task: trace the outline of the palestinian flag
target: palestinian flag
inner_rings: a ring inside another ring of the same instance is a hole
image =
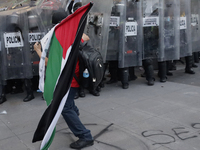
[[[50,40],[49,54],[44,87],[44,98],[46,101],[48,106],[43,115],[34,134],[32,142],[42,141],[40,149],[43,150],[47,150],[51,144],[53,140],[55,133],[55,127],[63,109],[65,103],[67,99],[71,83],[74,73],[78,57],[79,46],[83,32],[85,27],[87,15],[93,4],[90,3],[78,9],[76,12],[69,16],[54,28],[49,32],[51,32],[45,40],[45,41],[42,45]],[[43,56],[40,61],[44,60],[44,54]]]

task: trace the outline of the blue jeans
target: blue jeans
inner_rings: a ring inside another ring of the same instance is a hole
[[[90,131],[91,130],[86,129],[84,125],[81,122],[78,116],[79,115],[79,111],[76,105],[75,106],[74,97],[76,93],[77,91],[78,93],[78,88],[72,88],[71,86],[70,91],[68,97],[62,112],[62,115],[71,131],[72,131],[74,135],[80,139],[88,140],[92,140],[93,139],[91,134]]]

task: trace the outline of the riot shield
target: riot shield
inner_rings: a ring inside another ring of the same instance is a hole
[[[2,56],[1,54],[2,62],[2,68],[3,70],[2,75],[2,79],[4,80],[11,79],[30,78],[32,77],[32,73],[30,60],[29,53],[29,48],[28,44],[24,44],[28,42],[28,35],[27,30],[28,32],[27,13],[27,9],[29,8],[28,3],[18,4],[13,3],[16,4],[5,11],[1,11],[0,14],[1,26],[0,30],[1,42]]]
[[[39,16],[35,13],[36,11],[34,10],[32,10],[28,12],[28,43],[26,44],[29,44],[30,56],[32,67],[33,76],[39,75],[39,63],[40,59],[38,55],[35,51],[33,47],[35,43],[40,41],[47,31],[47,30],[44,26],[42,20],[41,22]],[[46,20],[44,17],[42,18]]]
[[[191,27],[190,29],[191,23],[191,18],[190,20],[191,14],[191,1],[189,0],[180,0],[180,57],[190,56],[192,55],[192,51],[191,34]]]
[[[177,60],[180,58],[180,32],[179,28],[180,12],[180,1],[174,0],[160,0],[160,5],[159,14],[160,18],[159,33],[160,37],[159,39],[160,43],[159,46],[158,61]]]
[[[142,5],[142,9],[141,13],[143,18],[141,19],[139,27],[140,26],[144,27],[141,29],[142,35],[142,46],[141,46],[143,53],[142,55],[143,59],[148,59],[157,58],[158,51],[159,45],[159,12],[158,14],[159,8],[159,0],[141,0]]]
[[[42,39],[45,34],[53,27],[52,20],[52,14],[56,11],[63,11],[64,13],[65,6],[67,1],[61,0],[56,3],[57,2],[53,0],[51,6],[47,5],[48,4],[46,1],[42,0],[40,2],[35,4],[35,7],[31,8],[28,12],[28,39],[30,50],[30,55],[32,67],[32,71],[34,76],[37,75],[39,75],[39,63],[40,59],[33,47],[34,44]]]
[[[191,0],[191,28],[192,44],[192,50],[193,52],[197,52],[200,51],[200,35],[199,37],[200,33],[200,26],[199,19],[200,11],[199,13],[200,9],[200,1],[198,0]]]
[[[88,18],[84,33],[88,35],[90,39],[88,42],[90,45],[100,51],[101,54],[105,63],[106,60],[107,46],[108,40],[109,26],[110,22],[110,18],[112,6],[112,0],[107,0],[103,2],[98,0],[93,0],[94,5],[93,6],[90,11],[88,15]],[[84,5],[90,2],[90,0],[82,0],[83,5]]]
[[[2,71],[3,73],[2,64],[2,59],[0,61],[0,86],[3,85],[2,80]],[[2,58],[2,46],[1,47],[2,44],[1,39],[1,35],[0,37],[0,58]],[[1,20],[0,19],[0,21],[1,21]],[[1,27],[1,26],[0,25],[0,27]]]
[[[113,5],[110,18],[109,33],[108,38],[107,53],[106,57],[106,61],[114,61],[118,60],[119,54],[119,40],[120,26],[119,28],[120,22],[120,12],[118,12],[117,6],[116,4],[118,3],[113,2]]]
[[[37,16],[38,21],[39,19],[39,23],[40,27],[39,25],[40,30],[45,32],[46,33],[55,25],[53,24],[52,23],[52,15],[53,13],[58,11],[62,11],[64,12],[67,6],[68,0],[51,0],[51,4],[49,1],[44,0],[40,0],[40,2],[38,2],[33,12],[34,15]],[[66,14],[67,16],[67,13]]]
[[[137,23],[141,17],[140,18],[141,14],[139,12],[141,8],[141,3],[139,2],[135,2],[124,0],[122,0],[118,5],[117,3],[118,8],[120,11],[120,27],[119,46],[119,55],[118,64],[119,68],[122,68],[134,66],[141,66],[142,64],[142,59],[141,48],[138,46],[142,43],[140,43],[141,35],[139,31],[138,33],[138,23]]]

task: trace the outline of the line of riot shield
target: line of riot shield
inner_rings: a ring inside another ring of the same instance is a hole
[[[158,61],[177,60],[180,58],[180,32],[179,28],[180,12],[180,1],[174,0],[160,0],[160,5],[159,14],[160,18],[159,33],[160,37],[159,39],[160,43],[159,46]]]
[[[140,24],[143,28],[141,31],[142,33],[142,52],[143,50],[142,58],[143,60],[148,59],[152,59],[157,58],[159,49],[159,12],[158,14],[159,8],[159,0],[141,0],[142,9],[141,13],[143,18],[141,19]]]
[[[94,5],[93,6],[90,11],[88,15],[87,23],[85,28],[85,32],[84,33],[89,36],[90,40],[88,42],[91,46],[97,49],[101,54],[104,62],[106,61],[106,57],[108,40],[109,26],[110,22],[110,18],[112,7],[112,0],[107,0],[103,2],[98,0],[93,0]],[[82,0],[83,5],[84,5],[90,2],[90,0]]]
[[[116,4],[118,3],[113,2],[113,5],[110,18],[109,33],[108,38],[107,53],[106,57],[106,61],[117,61],[119,56],[119,35],[120,31],[119,28],[120,30],[119,24],[120,26],[120,12],[118,12],[117,6]]]
[[[199,37],[200,33],[200,25],[199,21],[200,21],[199,17],[200,13],[200,1],[198,0],[191,0],[191,28],[192,44],[192,50],[193,52],[197,52],[200,51],[200,35]]]
[[[191,18],[190,20],[191,14],[191,1],[189,0],[180,0],[180,57],[191,56],[192,56],[192,51],[191,34]]]
[[[8,9],[5,11],[0,12],[1,28],[0,26],[1,46],[2,70],[3,68],[2,76],[2,80],[14,79],[27,78],[31,78],[32,76],[32,72],[29,51],[29,47],[27,43],[28,43],[28,35],[27,10],[29,7],[26,2],[22,4],[18,5],[12,7],[12,9]]]
[[[140,40],[142,36],[141,37],[141,32],[138,32],[138,22],[141,17],[142,19],[142,16],[140,12],[139,12],[141,9],[141,3],[139,2],[135,2],[124,0],[121,1],[121,2],[117,4],[118,8],[120,11],[120,23],[119,50],[119,55],[118,64],[119,68],[123,68],[135,66],[141,66],[142,64],[142,54],[141,52],[142,50],[139,45],[141,45]]]

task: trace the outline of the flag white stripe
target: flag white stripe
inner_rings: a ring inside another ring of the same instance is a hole
[[[69,89],[65,96],[63,98],[60,104],[57,112],[53,120],[52,121],[52,122],[49,127],[42,141],[40,148],[40,150],[47,144],[51,137],[55,127],[60,116],[62,111],[67,99],[69,92],[70,89]]]
[[[42,54],[40,59],[39,68],[39,88],[43,93],[44,91],[44,84],[45,68],[45,60],[47,53],[49,49],[50,44],[52,36],[54,32],[55,28],[58,25],[55,25],[41,40],[42,51],[43,49]]]

